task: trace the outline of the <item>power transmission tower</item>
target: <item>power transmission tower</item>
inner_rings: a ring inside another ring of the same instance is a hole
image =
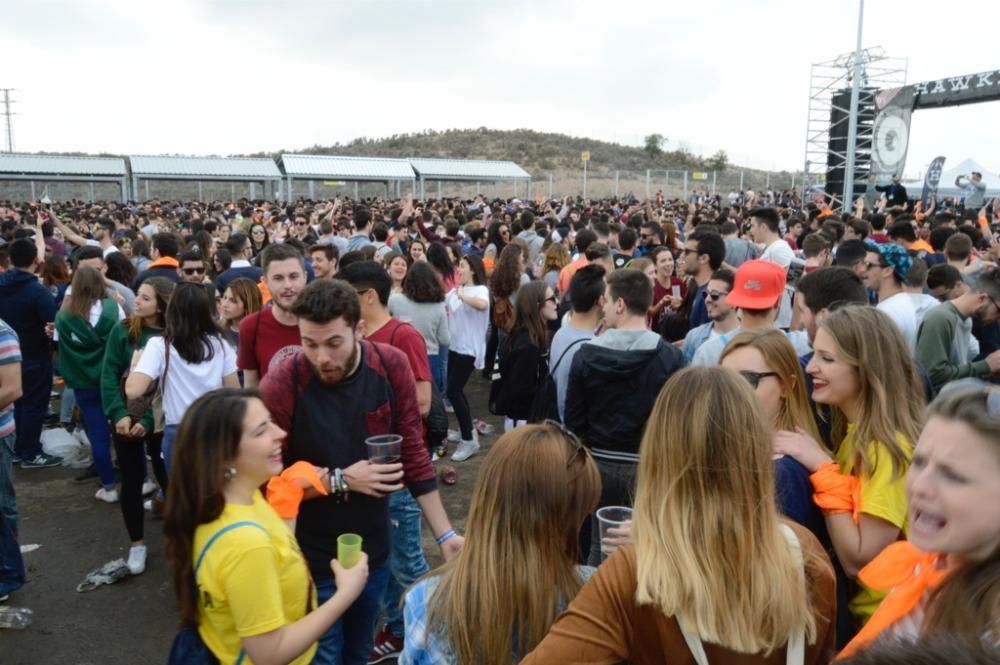
[[[10,93],[16,90],[8,87],[0,89],[3,94],[3,115],[5,116],[6,138],[6,152],[11,153],[14,151],[14,147],[12,123],[12,117],[14,114],[11,110],[11,104],[16,103],[11,98]]]

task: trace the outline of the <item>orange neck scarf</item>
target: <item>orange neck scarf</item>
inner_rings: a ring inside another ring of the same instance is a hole
[[[937,588],[950,572],[945,565],[945,555],[937,553],[925,553],[904,540],[890,545],[859,572],[859,580],[870,588],[890,591],[871,618],[839,655],[837,659],[843,659],[861,650],[872,642],[882,633],[914,610],[928,592]]]

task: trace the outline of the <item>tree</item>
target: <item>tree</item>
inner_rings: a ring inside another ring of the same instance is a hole
[[[644,142],[644,150],[650,158],[658,158],[662,153],[661,145],[666,141],[666,138],[660,134],[654,133],[645,137]]]
[[[719,150],[709,159],[708,164],[709,169],[714,171],[723,172],[728,168],[728,157],[725,151]]]

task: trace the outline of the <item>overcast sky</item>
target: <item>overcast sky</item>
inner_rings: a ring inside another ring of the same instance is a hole
[[[295,149],[432,128],[528,128],[635,144],[654,131],[705,155],[723,148],[733,164],[798,171],[803,166],[810,65],[854,49],[858,5],[852,0],[742,0],[689,2],[575,1],[486,2],[478,0],[259,0],[140,2],[133,0],[0,0],[0,87],[16,87],[15,150],[80,151],[143,154],[224,154]],[[908,58],[908,83],[999,68],[1000,2],[985,0],[951,5],[937,1],[870,0],[866,3],[865,46],[883,46],[890,55]],[[946,154],[950,166],[969,156],[1000,172],[1000,104],[990,104],[915,113],[906,172],[915,177],[936,154]]]

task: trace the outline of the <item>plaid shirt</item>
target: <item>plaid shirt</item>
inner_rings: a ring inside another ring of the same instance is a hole
[[[398,660],[398,665],[453,665],[458,662],[447,640],[442,640],[440,634],[427,630],[427,616],[429,600],[438,586],[440,578],[436,576],[421,581],[412,587],[405,597],[403,613],[405,625],[404,648]],[[597,570],[588,566],[576,566],[577,573],[585,584]],[[557,614],[565,610],[569,603],[561,601]],[[515,655],[515,663],[519,660]]]
[[[15,331],[0,318],[0,365],[19,364],[22,360],[18,337]],[[14,410],[14,405],[10,404],[5,408],[0,409],[0,438],[10,435],[15,433]]]

